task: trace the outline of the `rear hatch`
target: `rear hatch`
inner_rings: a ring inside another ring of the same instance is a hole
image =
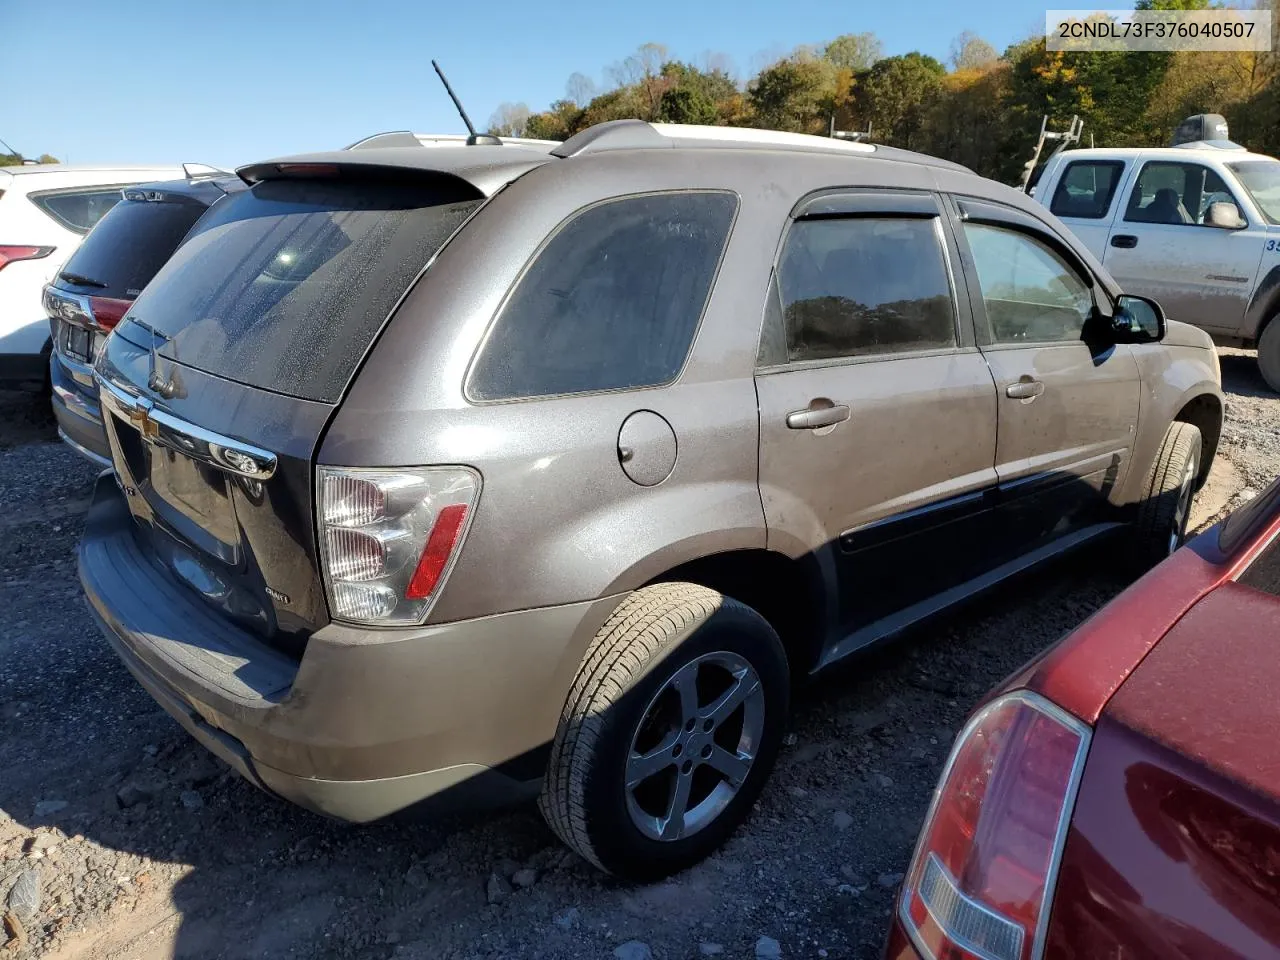
[[[64,367],[79,384],[90,390],[93,385],[88,364],[92,363],[106,335],[173,252],[206,209],[208,204],[185,194],[153,190],[146,194],[126,189],[125,198],[103,217],[59,272],[44,299],[53,324],[53,342]]]
[[[396,304],[435,253],[483,199],[478,190],[458,178],[420,175],[414,182],[391,183],[344,176],[329,168],[324,179],[270,180],[215,205],[140,296],[105,345],[96,367],[114,465],[135,522],[137,536],[160,565],[226,615],[291,653],[298,654],[308,635],[329,621],[314,536],[312,458],[324,429],[355,371]]]

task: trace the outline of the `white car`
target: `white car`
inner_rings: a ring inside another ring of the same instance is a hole
[[[51,328],[42,301],[43,285],[53,280],[89,230],[121,197],[121,188],[138,183],[184,177],[182,166],[143,166],[95,167],[49,164],[0,167],[0,387],[41,387],[47,380]]]
[[[1280,392],[1280,323],[1270,322],[1280,315],[1280,162],[1221,139],[1148,149],[1068,149],[1049,159],[1032,195],[1065,223],[1104,264],[1126,292],[1155,298],[1170,318],[1199,326],[1223,344],[1257,345],[1260,370],[1270,386]]]

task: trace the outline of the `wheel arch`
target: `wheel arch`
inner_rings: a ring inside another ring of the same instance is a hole
[[[1256,286],[1245,313],[1240,334],[1244,338],[1256,341],[1260,339],[1264,330],[1275,317],[1280,314],[1280,264],[1271,268],[1260,280]]]
[[[1201,461],[1196,483],[1197,489],[1203,485],[1207,478],[1212,465],[1221,436],[1223,421],[1223,406],[1221,398],[1212,393],[1203,392],[1186,399],[1173,418],[1174,422],[1184,422],[1197,427],[1201,434]]]
[[[676,581],[697,583],[754,608],[778,633],[790,662],[794,679],[807,674],[819,661],[828,632],[830,589],[817,558],[811,554],[795,559],[769,549],[739,549],[705,554],[672,566],[650,579],[645,585]]]

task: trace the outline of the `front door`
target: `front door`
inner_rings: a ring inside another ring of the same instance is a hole
[[[1148,161],[1141,166],[1126,204],[1112,226],[1103,262],[1125,291],[1151,297],[1160,303],[1167,316],[1227,336],[1239,331],[1266,243],[1266,225],[1255,221],[1240,229],[1227,229],[1206,224],[1206,214],[1211,202],[1234,202],[1243,216],[1250,216],[1220,175],[1203,164],[1191,162]]]
[[[879,209],[868,207],[866,197],[851,205],[858,215],[839,216],[839,203],[825,204],[821,216],[796,220],[789,230],[774,279],[756,382],[760,409],[760,487],[772,550],[816,558],[835,597],[828,616],[842,638],[971,578],[983,562],[982,525],[992,517],[996,403],[993,381],[980,352],[974,347],[967,303],[957,308],[949,243],[933,195],[878,198]]]
[[[1093,281],[1059,252],[1062,241],[1032,230],[1021,218],[1002,223],[996,205],[982,205],[982,210],[964,221],[962,233],[971,253],[983,317],[979,324],[982,347],[995,379],[998,399],[997,471],[1006,523],[1024,551],[1040,548],[1107,518],[1106,502],[1123,480],[1134,441],[1140,396],[1139,368],[1127,346],[1090,342],[1096,327]]]

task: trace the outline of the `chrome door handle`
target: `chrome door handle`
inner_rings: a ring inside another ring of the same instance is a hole
[[[824,398],[813,400],[808,408],[789,413],[786,418],[786,423],[789,429],[818,429],[834,425],[849,419],[850,411],[848,405],[836,404]]]
[[[1045,385],[1040,381],[1028,380],[1023,380],[1007,385],[1005,392],[1007,397],[1022,400],[1031,400],[1043,394]]]

